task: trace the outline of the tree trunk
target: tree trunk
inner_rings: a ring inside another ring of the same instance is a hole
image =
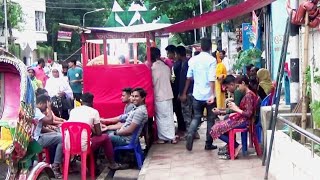
[[[305,23],[304,42],[304,52],[302,72],[303,72],[302,77],[303,80],[302,85],[302,110],[301,127],[304,129],[306,129],[307,121],[307,110],[308,106],[307,95],[306,90],[307,92],[307,81],[306,76],[307,76],[308,58],[309,34],[309,30],[308,21],[309,23],[308,11],[305,16]],[[301,136],[301,143],[305,144],[306,139],[304,136]]]

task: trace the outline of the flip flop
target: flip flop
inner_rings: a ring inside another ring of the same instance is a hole
[[[167,142],[163,140],[158,140],[153,143],[155,144],[165,144]]]
[[[176,138],[175,140],[171,140],[171,144],[177,144],[178,142],[178,140]]]
[[[222,155],[218,155],[218,158],[221,159],[226,160],[230,160],[231,159],[229,154],[227,153],[226,153]]]

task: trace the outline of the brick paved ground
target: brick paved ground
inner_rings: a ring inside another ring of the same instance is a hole
[[[265,168],[261,164],[261,160],[253,153],[246,157],[240,157],[234,161],[218,159],[217,150],[211,151],[204,151],[205,126],[206,126],[204,122],[200,130],[201,139],[194,142],[193,151],[189,153],[185,148],[185,142],[183,141],[176,145],[169,144],[161,145],[153,145],[149,152],[148,156],[145,161],[142,169],[139,175],[139,180],[155,180],[159,179],[178,180],[194,180],[199,179],[203,180],[207,179],[214,180],[232,180],[236,179],[249,180],[263,180]],[[224,145],[220,140],[215,143],[219,146]]]

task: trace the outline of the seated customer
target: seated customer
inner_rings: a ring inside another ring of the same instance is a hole
[[[140,88],[137,88],[132,91],[132,102],[135,106],[135,107],[129,114],[124,124],[119,130],[115,131],[114,135],[111,135],[111,139],[113,146],[121,146],[128,145],[130,142],[132,138],[133,133],[139,128],[138,133],[139,136],[141,132],[145,123],[146,123],[148,119],[147,110],[145,103],[146,95],[147,95],[144,89]]]
[[[52,164],[52,168],[55,175],[55,178],[62,178],[62,175],[60,169],[60,165],[62,162],[62,138],[61,133],[54,132],[46,133],[41,133],[43,126],[54,123],[53,122],[53,114],[51,109],[51,105],[49,100],[49,96],[43,95],[39,95],[41,96],[37,96],[36,103],[35,117],[34,118],[36,125],[35,129],[33,133],[33,139],[37,141],[42,147],[46,148],[52,146],[56,146],[55,156],[54,159],[54,163]],[[44,114],[46,113],[47,115]]]
[[[99,148],[103,148],[106,157],[109,161],[109,168],[113,170],[119,169],[123,168],[123,166],[119,164],[117,164],[114,160],[113,147],[110,139],[107,134],[102,134],[101,130],[99,113],[96,109],[92,108],[93,106],[93,100],[94,96],[90,93],[84,93],[81,98],[81,103],[82,105],[71,110],[70,115],[69,121],[67,122],[80,122],[88,124],[92,128],[92,132],[93,134],[91,138],[91,148],[93,152]],[[88,142],[86,142],[87,138],[85,134],[83,137],[82,135],[82,148],[85,149],[88,147],[86,146]],[[66,138],[68,138],[67,135]]]
[[[134,106],[131,101],[131,95],[132,89],[130,88],[123,88],[122,91],[121,100],[125,105],[124,109],[123,114],[120,115],[112,118],[105,119],[101,119],[101,123],[107,125],[109,125],[102,130],[115,130],[120,129],[128,116],[128,114],[134,107]]]
[[[228,107],[236,113],[234,113],[230,114],[228,118],[225,120],[220,121],[215,123],[215,124],[212,128],[210,133],[213,139],[217,139],[218,138],[225,142],[225,143],[229,144],[229,140],[228,131],[229,131],[235,128],[246,128],[253,117],[257,106],[256,107],[258,97],[249,89],[249,81],[247,76],[243,75],[242,75],[238,77],[237,76],[236,83],[239,87],[239,90],[244,93],[245,93],[245,95],[242,99],[239,106],[237,106],[234,102],[230,102],[228,103]],[[235,142],[235,157],[238,155],[242,147],[242,146]],[[219,156],[223,159],[228,159],[230,158],[228,153],[227,153],[222,156]]]
[[[54,113],[51,115],[53,116],[53,120],[52,124],[50,124],[44,125],[41,132],[43,133],[52,132],[60,132],[60,125],[67,120],[64,120],[66,119],[60,118],[54,115]],[[37,96],[44,95],[48,96],[48,92],[44,89],[40,88],[38,88],[35,93],[36,95]],[[44,113],[46,116],[48,112],[48,108]]]
[[[270,72],[266,69],[262,68],[258,70],[257,75],[257,79],[258,77],[259,84],[258,88],[257,93],[262,101],[268,94],[270,94],[273,87],[272,80],[271,82]]]
[[[245,94],[246,93],[241,92],[237,87],[235,81],[236,83],[236,78],[232,75],[227,75],[222,84],[226,87],[226,90],[232,94],[233,94],[233,98],[230,98],[226,99],[226,103],[233,102],[238,106],[239,106],[241,101]],[[213,111],[216,115],[225,115],[233,113],[234,111],[229,108],[224,109],[214,108]]]

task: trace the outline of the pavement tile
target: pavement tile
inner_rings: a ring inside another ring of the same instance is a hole
[[[242,180],[250,180],[248,179],[249,177],[249,176],[243,173],[234,173],[232,174],[221,174],[221,180],[233,180],[237,179]],[[262,177],[261,179],[263,179]]]
[[[195,176],[195,180],[222,180],[220,175],[210,175],[208,176]]]
[[[136,180],[138,178],[139,174],[139,170],[127,169],[129,170],[117,170],[114,175],[113,178],[113,180]]]
[[[218,158],[217,150],[209,151],[204,151],[205,137],[205,130],[206,126],[204,122],[200,129],[201,139],[194,141],[193,151],[187,151],[185,147],[185,140],[175,145],[168,144],[158,145],[154,145],[150,150],[142,170],[141,169],[139,179],[144,180],[155,180],[159,179],[179,180],[181,179],[186,180],[192,179],[193,180],[218,180],[239,179],[247,180],[263,179],[264,175],[264,168],[261,164],[261,160],[255,155],[250,154],[249,156],[244,157],[240,156],[239,159],[233,160],[222,160]],[[218,140],[213,143],[221,147],[226,144]]]

